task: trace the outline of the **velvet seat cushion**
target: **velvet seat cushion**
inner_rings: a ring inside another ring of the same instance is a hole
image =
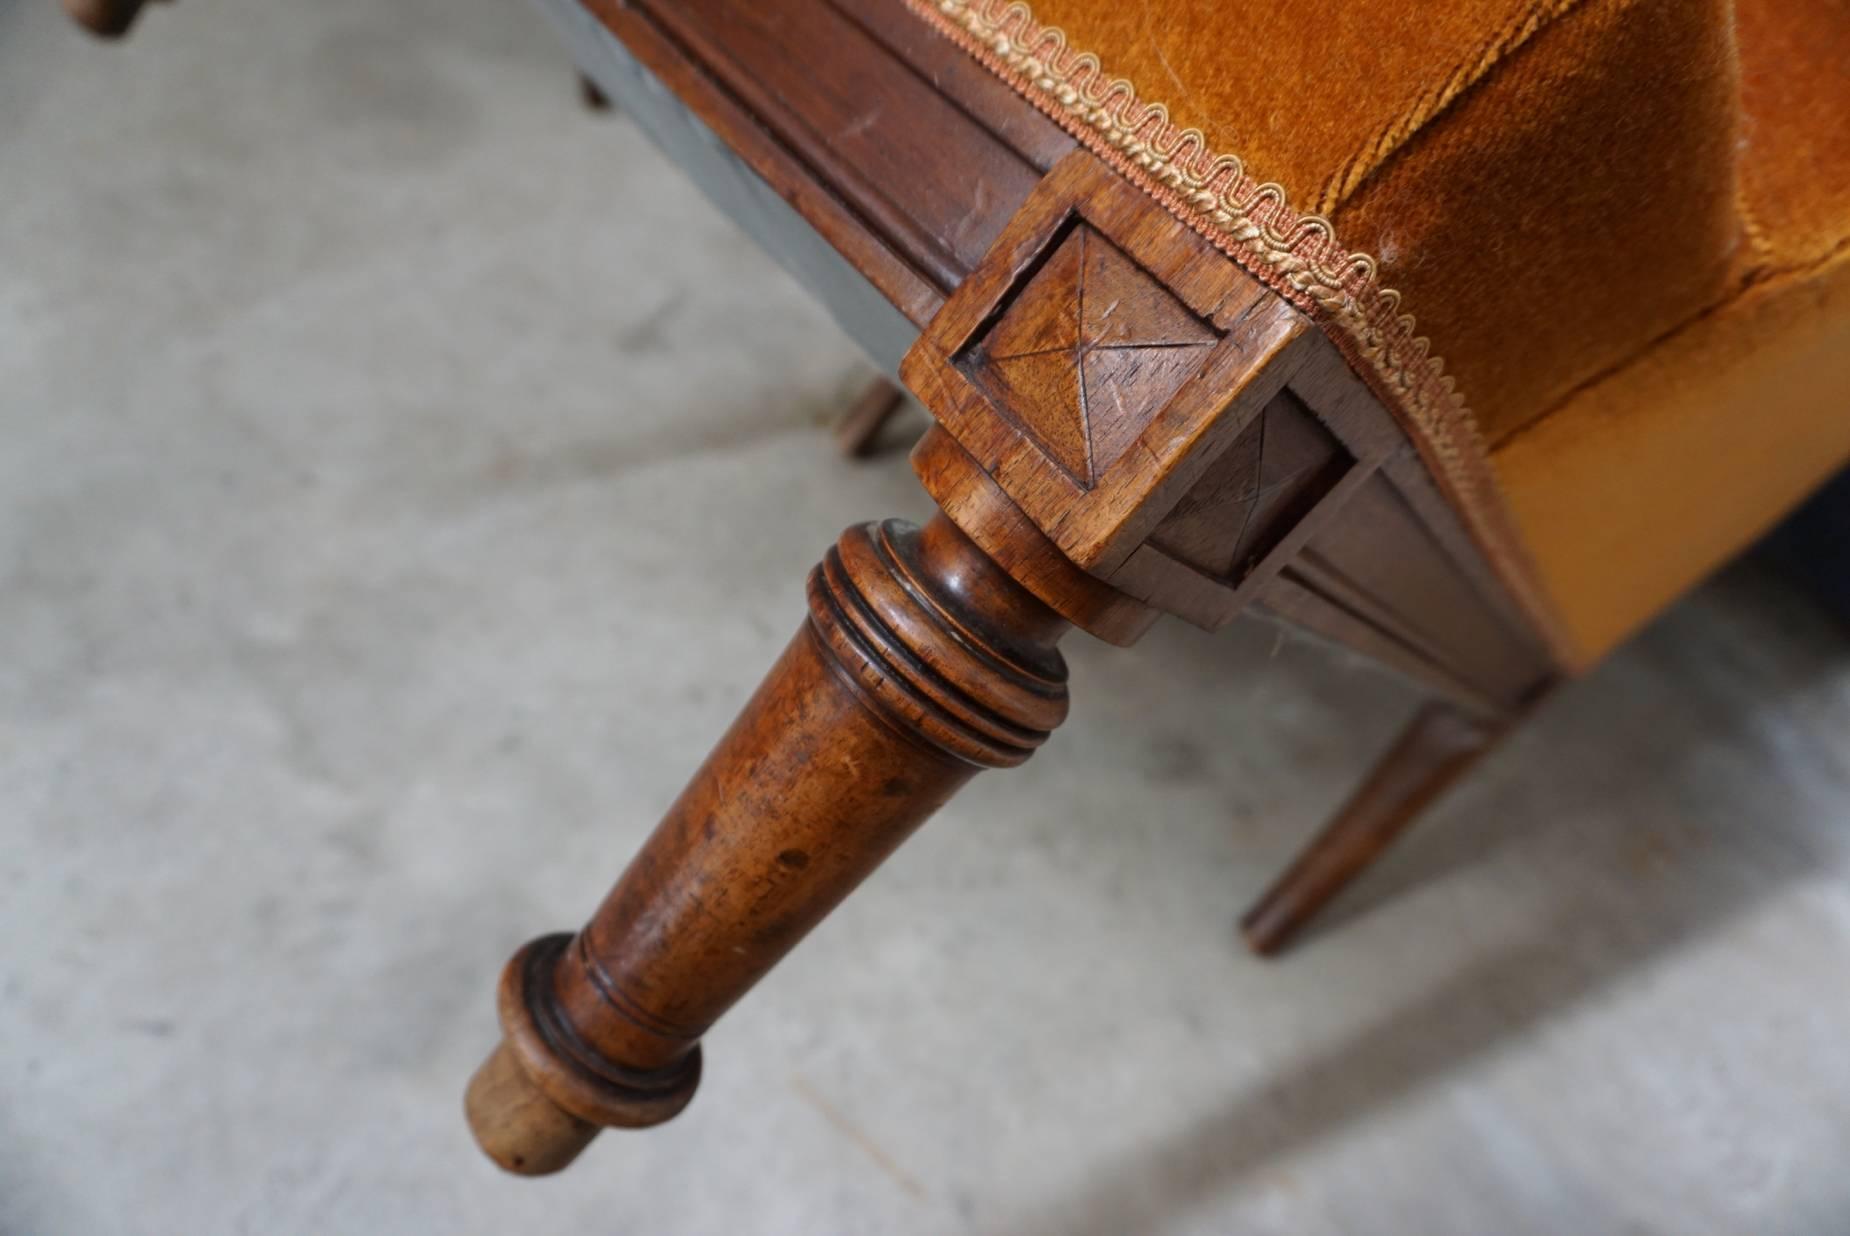
[[[1313,300],[1351,356],[1374,362],[1373,386],[1443,442],[1466,493],[1487,451],[1501,510],[1466,512],[1495,551],[1498,528],[1513,518],[1520,563],[1502,565],[1540,584],[1544,620],[1566,660],[1591,662],[1797,501],[1850,454],[1850,301],[1839,266],[1850,227],[1850,0],[1334,0],[1240,7],[1213,0],[1031,0],[912,0],[917,8],[1092,145],[1172,187],[1163,200],[1205,234],[1254,232],[1237,207],[1211,215],[1211,191],[1267,209],[1266,190],[1327,223],[1358,276]],[[1372,332],[1389,314],[1410,314],[1426,344],[1382,350]],[[1206,171],[1215,156],[1234,156],[1249,184],[1231,189]],[[1419,374],[1437,356],[1456,390]],[[1343,296],[1375,307],[1345,318]]]

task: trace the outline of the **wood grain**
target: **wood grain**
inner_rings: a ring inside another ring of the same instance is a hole
[[[1070,626],[942,514],[920,529],[894,521],[849,529],[809,577],[808,620],[587,925],[575,936],[542,937],[515,955],[504,972],[499,1007],[505,1037],[473,1084],[467,1113],[483,1149],[509,1170],[537,1173],[563,1168],[587,1140],[579,1126],[643,1126],[670,1118],[687,1104],[699,1080],[701,1035],[916,828],[979,770],[1023,763],[1067,714],[1066,667],[1055,645]],[[1064,605],[1082,612],[1108,603],[1105,586],[1077,573],[1068,581],[1075,594]]]
[[[1202,367],[1223,333],[1198,317],[1101,234],[1085,224],[1070,227],[1010,299],[986,331],[955,356],[957,368],[1082,489],[1090,489],[1122,457],[1153,418]]]
[[[956,290],[903,361],[900,374],[933,414],[1074,563],[1104,579],[1128,557],[1289,378],[1315,334],[1302,316],[1190,233],[1152,218],[1149,199],[1086,152],[1073,152],[1051,171],[1003,232],[982,265]],[[1088,309],[1084,291],[1097,285]]]

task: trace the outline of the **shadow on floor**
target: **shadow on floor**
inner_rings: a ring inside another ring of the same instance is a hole
[[[1356,1030],[1315,1048],[1258,1087],[1231,1094],[1218,1111],[1145,1146],[1000,1229],[1008,1232],[1106,1236],[1157,1229],[1260,1173],[1515,1041],[1535,1028],[1719,931],[1815,870],[1806,836],[1779,824],[1802,816],[1798,787],[1777,771],[1781,739],[1758,732],[1753,699],[1782,698],[1846,670],[1850,646],[1835,626],[1755,564],[1730,570],[1587,679],[1572,686],[1345,898],[1298,949],[1315,948],[1332,932],[1392,928],[1360,921],[1397,896],[1496,857],[1521,863],[1525,879],[1560,907],[1521,943],[1476,958],[1419,988]],[[1755,829],[1716,787],[1719,777],[1734,777],[1733,796],[1751,795]],[[1729,751],[1759,767],[1715,769],[1717,753]]]

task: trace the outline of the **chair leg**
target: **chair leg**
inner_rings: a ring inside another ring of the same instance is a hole
[[[594,80],[581,72],[578,77],[581,100],[587,110],[595,112],[605,112],[612,109],[611,102]]]
[[[1273,955],[1287,945],[1300,929],[1386,849],[1440,795],[1476,764],[1508,730],[1508,724],[1477,719],[1441,701],[1425,705],[1343,808],[1241,920],[1241,930],[1250,948],[1260,955]]]
[[[808,620],[583,931],[538,938],[515,955],[502,975],[498,1004],[504,1039],[473,1078],[466,1099],[467,1119],[485,1152],[508,1171],[540,1175],[566,1166],[603,1126],[647,1126],[670,1119],[690,1101],[700,1075],[700,1036],[919,825],[980,769],[1019,765],[1067,712],[1065,663],[1054,645],[1069,623],[1019,584],[942,513],[921,530],[897,521],[848,530],[808,579]],[[1074,571],[1083,587],[1119,595]]]
[[[75,21],[99,37],[113,38],[125,35],[139,14],[146,0],[63,0],[67,14]]]
[[[863,458],[871,454],[882,430],[904,404],[905,391],[883,378],[875,378],[837,423],[834,433],[837,444],[843,455],[850,458]]]

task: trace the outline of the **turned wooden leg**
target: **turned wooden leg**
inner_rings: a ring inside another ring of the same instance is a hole
[[[1281,950],[1303,926],[1387,848],[1438,797],[1472,767],[1508,729],[1507,725],[1474,718],[1447,704],[1435,701],[1422,709],[1341,810],[1242,919],[1241,929],[1251,949],[1266,956]]]
[[[871,454],[881,431],[904,404],[905,392],[899,387],[883,378],[875,378],[837,423],[834,433],[837,444],[843,455],[852,458],[861,458]]]
[[[67,14],[79,24],[98,36],[110,38],[119,37],[127,32],[140,12],[146,0],[62,0]]]
[[[540,938],[516,954],[504,971],[497,1002],[505,1038],[471,1082],[465,1107],[476,1137],[495,1162],[512,1171],[538,1175],[565,1167],[603,1126],[646,1126],[668,1120],[688,1103],[700,1078],[700,1036],[925,819],[980,769],[1013,766],[1027,759],[1067,713],[1066,668],[1055,646],[1069,621],[1020,585],[942,513],[921,530],[898,521],[849,529],[809,577],[807,621],[583,931]],[[963,494],[959,506],[982,515],[982,500]],[[1079,587],[1117,596],[1075,572]]]

